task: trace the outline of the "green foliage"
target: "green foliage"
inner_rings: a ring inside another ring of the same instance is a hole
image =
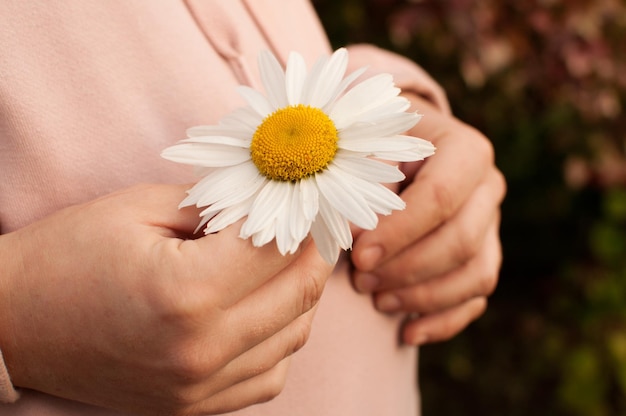
[[[445,87],[456,115],[484,132],[495,144],[498,165],[507,178],[509,190],[503,208],[502,240],[505,259],[499,285],[486,315],[452,341],[422,348],[420,375],[425,415],[542,415],[603,416],[626,415],[626,117],[621,113],[626,101],[626,4],[620,0],[532,0],[528,1],[464,0],[316,0],[315,4],[335,46],[359,42],[371,42],[409,56],[428,70]]]

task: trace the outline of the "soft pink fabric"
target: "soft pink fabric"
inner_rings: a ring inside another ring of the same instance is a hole
[[[0,230],[6,234],[63,207],[88,200],[140,182],[182,183],[194,180],[190,168],[161,160],[159,151],[183,137],[188,126],[213,123],[244,102],[233,90],[240,82],[260,86],[255,59],[260,48],[271,48],[284,63],[290,50],[302,52],[308,64],[331,49],[308,0],[106,0],[65,0],[58,2],[25,2],[21,0],[4,0],[0,22]],[[416,382],[416,349],[397,345],[400,317],[388,317],[373,310],[370,297],[357,294],[350,285],[345,261],[331,278],[322,299],[308,344],[295,355],[285,390],[276,400],[240,411],[235,415],[380,415],[413,416],[418,413],[419,397]],[[10,386],[0,356],[0,400],[14,403],[0,405],[0,416],[119,416],[123,414],[22,389],[19,401]],[[399,86],[424,94],[446,109],[447,105],[439,87],[416,66],[403,58],[363,45],[352,51],[353,66],[368,63],[371,72],[395,72]]]

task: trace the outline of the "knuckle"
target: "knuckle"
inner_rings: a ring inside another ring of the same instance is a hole
[[[479,241],[480,239],[475,229],[468,224],[457,226],[456,239],[455,238],[456,243],[452,252],[453,260],[458,264],[464,264],[470,259],[476,256],[479,251]]]
[[[192,335],[205,327],[207,319],[215,320],[216,316],[220,315],[224,312],[217,295],[216,291],[208,290],[201,283],[188,280],[183,277],[179,279],[170,279],[166,281],[153,282],[145,291],[149,292],[148,297],[149,305],[156,321],[163,326],[163,330],[175,332],[183,335],[188,334]]]
[[[483,156],[485,162],[491,165],[495,163],[495,151],[493,143],[481,134],[482,139],[477,143],[480,143],[479,147],[479,151]]]
[[[286,355],[287,356],[292,354],[298,351],[305,345],[309,338],[311,330],[311,321],[307,319],[301,319],[295,322],[293,332],[293,336],[292,343],[289,350]]]
[[[262,403],[270,401],[277,397],[283,390],[285,386],[286,380],[286,371],[280,365],[273,368],[267,372],[263,385],[263,389],[260,393],[258,399],[258,403]]]
[[[481,296],[474,299],[473,298],[474,308],[474,312],[471,320],[473,320],[477,319],[483,315],[486,312],[487,308],[487,297],[485,296]]]
[[[260,339],[263,339],[275,333],[276,331],[276,326],[280,324],[278,318],[274,317],[259,321],[247,328],[247,332],[240,334],[241,340],[247,345],[254,345],[258,343]]]
[[[241,375],[241,379],[247,380],[262,375],[271,371],[277,364],[277,357],[273,356],[260,362],[253,366],[244,369]]]
[[[416,288],[412,296],[412,301],[415,311],[421,313],[427,313],[433,311],[436,307],[437,300],[435,291],[431,290],[427,287],[421,288]]]
[[[500,198],[503,199],[507,192],[507,184],[506,179],[504,175],[500,170],[496,169],[494,169],[494,173],[493,173],[495,180],[497,188],[498,186]]]
[[[483,275],[481,280],[480,291],[480,295],[485,296],[489,296],[493,294],[497,286],[498,277],[497,273],[487,273]]]
[[[185,388],[174,388],[169,390],[170,400],[170,409],[173,414],[185,414],[186,410],[192,407],[202,400],[202,396],[198,394],[197,389]]]
[[[452,189],[450,187],[447,183],[440,180],[436,180],[434,178],[430,183],[432,196],[435,203],[436,216],[440,222],[443,222],[452,216],[456,209],[455,200]]]
[[[480,279],[477,289],[478,291],[477,296],[490,296],[496,289],[500,274],[500,268],[502,261],[502,254],[500,244],[496,243],[495,248],[484,247],[475,267],[477,268],[476,272],[479,273]]]
[[[211,355],[206,357],[206,349],[196,346],[192,346],[178,351],[171,354],[173,357],[170,361],[168,370],[178,385],[187,386],[191,386],[201,382],[218,369],[224,361],[221,357],[222,355],[217,348],[211,351]]]
[[[475,154],[478,157],[486,164],[493,164],[495,160],[495,150],[492,142],[482,133],[473,127],[468,125],[464,125],[466,132],[466,136],[473,140],[473,146]]]
[[[324,281],[315,275],[313,271],[304,272],[300,280],[301,306],[302,314],[315,306],[321,297],[324,287]]]

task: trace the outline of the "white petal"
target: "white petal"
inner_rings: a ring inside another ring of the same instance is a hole
[[[255,247],[260,247],[265,245],[271,241],[275,236],[275,221],[270,221],[266,226],[266,227],[260,230],[252,235],[252,242]],[[240,237],[245,239],[249,237],[247,237],[240,233]]]
[[[409,141],[415,144],[414,146],[403,150],[399,149],[383,149],[377,150],[372,153],[373,156],[392,161],[404,161],[406,162],[422,160],[434,154],[436,149],[432,143],[426,140],[410,136],[400,136],[400,135],[385,139],[388,140],[401,142],[402,141]]]
[[[291,254],[294,254],[298,249],[302,240],[299,241],[293,238],[291,247],[288,248],[288,252]]]
[[[306,65],[303,57],[299,53],[292,52],[289,56],[286,71],[286,92],[289,105],[296,105],[300,103],[307,74]]]
[[[250,208],[252,204],[253,198],[248,198],[221,211],[210,220],[205,230],[205,234],[208,234],[220,231],[230,225],[238,221],[249,213]]]
[[[406,209],[406,203],[397,195],[382,185],[378,185],[377,188],[382,191],[380,195],[384,197],[373,198],[374,194],[373,193],[367,198],[371,208],[376,212],[383,215],[390,215],[393,210],[397,210],[400,211]],[[388,193],[390,195],[384,195],[384,193]]]
[[[275,222],[276,226],[276,231],[275,235],[277,248],[282,255],[287,254],[292,247],[294,240],[290,232],[289,226],[289,222],[287,218],[276,218]]]
[[[301,205],[303,209],[304,218],[310,221],[314,220],[318,212],[319,208],[319,194],[317,186],[315,181],[311,179],[300,180],[299,186],[300,188]]]
[[[351,175],[371,182],[382,183],[394,183],[399,182],[405,179],[405,175],[399,170],[397,166],[393,166],[379,161],[370,159],[363,157],[354,156],[343,150],[339,150],[335,157],[333,163],[337,165],[340,169]]]
[[[406,206],[405,202],[395,193],[383,185],[366,181],[356,177],[352,181],[355,188],[357,188],[366,200],[370,209],[379,214],[389,215],[394,210],[403,210]]]
[[[329,165],[326,170],[315,175],[320,192],[334,208],[356,225],[365,229],[374,229],[377,223],[377,218],[374,212],[369,208],[367,203],[363,197],[349,183],[350,178],[344,178],[333,169],[333,165]]]
[[[164,158],[175,162],[205,167],[220,167],[236,165],[250,160],[250,151],[246,148],[217,144],[183,143],[164,149],[161,155]]]
[[[407,131],[411,128],[419,121],[420,117],[414,113],[400,113],[391,115],[384,119],[376,122],[361,122],[353,124],[346,128],[339,130],[340,141],[346,141],[354,139],[377,138],[392,136]]]
[[[203,227],[212,217],[210,216],[207,216],[203,217],[194,231],[194,234],[198,233]],[[205,228],[205,234],[209,234],[208,231],[207,233]]]
[[[352,247],[352,236],[349,224],[346,218],[339,213],[324,197],[320,197],[320,215],[330,233],[335,241],[342,249],[347,250]]]
[[[240,193],[240,190],[248,188],[260,175],[253,163],[245,163],[243,164],[226,168],[215,171],[203,178],[190,189],[187,191],[188,195],[181,203],[181,207],[186,206],[195,205],[199,207],[210,205],[234,193]]]
[[[393,77],[389,74],[379,74],[360,83],[348,91],[335,104],[330,115],[338,128],[342,128],[360,119],[361,114],[384,104],[395,97],[400,93],[400,89],[395,87],[393,83]]]
[[[259,53],[258,60],[259,67],[261,78],[267,94],[268,100],[274,109],[285,107],[288,103],[285,88],[285,74],[280,64],[274,55],[270,51],[264,50]]]
[[[233,205],[239,204],[242,201],[254,197],[264,185],[267,179],[260,175],[252,181],[245,183],[239,188],[235,188],[229,193],[215,202],[202,211],[200,215],[213,215]],[[197,205],[200,206],[208,206],[206,205]]]
[[[336,96],[339,85],[340,85],[347,68],[348,60],[348,54],[346,48],[340,48],[334,52],[320,74],[320,78],[310,103],[311,106],[321,108],[328,104],[331,99]]]
[[[333,168],[338,176],[349,178],[349,182],[352,188],[356,190],[367,202],[368,208],[375,212],[380,214],[389,215],[392,210],[402,210],[406,207],[403,200],[388,188],[378,182],[374,182],[363,179],[358,176],[353,176],[345,170],[341,169],[340,165],[336,164]],[[382,165],[384,163],[376,162]]]
[[[238,93],[248,102],[252,109],[258,113],[263,119],[273,112],[277,108],[273,108],[269,101],[259,92],[249,87],[245,86],[238,86],[237,89]]]
[[[289,193],[287,188],[284,183],[277,181],[268,181],[254,201],[250,213],[246,222],[242,225],[241,234],[245,238],[266,228],[269,224],[273,222],[276,217],[278,212],[282,211],[283,204],[287,204]]]
[[[287,213],[289,220],[289,227],[291,235],[298,244],[305,238],[309,231],[312,221],[305,214],[305,208],[303,201],[301,187],[302,180],[292,185],[294,189],[292,191],[290,207]]]
[[[285,204],[277,204],[274,211],[276,234],[276,242],[279,252],[283,255],[285,255],[291,247],[293,239],[290,228],[290,216],[298,216],[299,212],[290,212],[292,207],[293,196],[295,185],[289,181],[282,184],[285,200]]]
[[[319,253],[328,264],[333,264],[337,262],[339,255],[339,248],[338,246],[323,220],[320,218],[313,223],[311,229],[311,234],[314,240]]]
[[[354,81],[366,71],[367,67],[363,67],[354,71],[342,80],[340,85],[337,88],[334,95],[330,98],[328,102],[322,109],[326,114],[331,114],[333,108],[337,97],[341,95],[347,87],[351,85]]]
[[[415,149],[409,149],[411,150],[397,151],[387,151],[373,152],[370,156],[378,158],[396,162],[412,162],[422,160],[424,159],[420,152]]]
[[[340,148],[355,152],[373,154],[376,152],[392,152],[412,150],[419,146],[417,142],[413,141],[411,136],[395,136],[391,137],[385,137],[363,138],[347,140],[340,140],[339,144]]]
[[[302,92],[301,100],[300,103],[306,105],[310,105],[313,98],[314,93],[317,87],[320,76],[329,58],[326,56],[321,56],[316,62],[313,66],[311,70],[307,75]]]
[[[394,98],[378,106],[358,114],[358,116],[354,122],[368,122],[373,123],[380,122],[396,114],[404,112],[410,108],[410,101],[402,97],[394,97]],[[418,119],[416,123],[421,119],[421,115],[418,114]]]

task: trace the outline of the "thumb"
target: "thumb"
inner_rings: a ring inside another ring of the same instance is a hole
[[[148,225],[161,228],[165,236],[190,238],[194,233],[200,221],[199,214],[201,210],[195,207],[189,207],[179,208],[179,204],[186,196],[186,191],[191,188],[193,184],[150,184],[146,185],[140,185],[121,191],[119,197],[129,199],[129,206],[137,206],[137,213],[140,217],[140,221]]]

